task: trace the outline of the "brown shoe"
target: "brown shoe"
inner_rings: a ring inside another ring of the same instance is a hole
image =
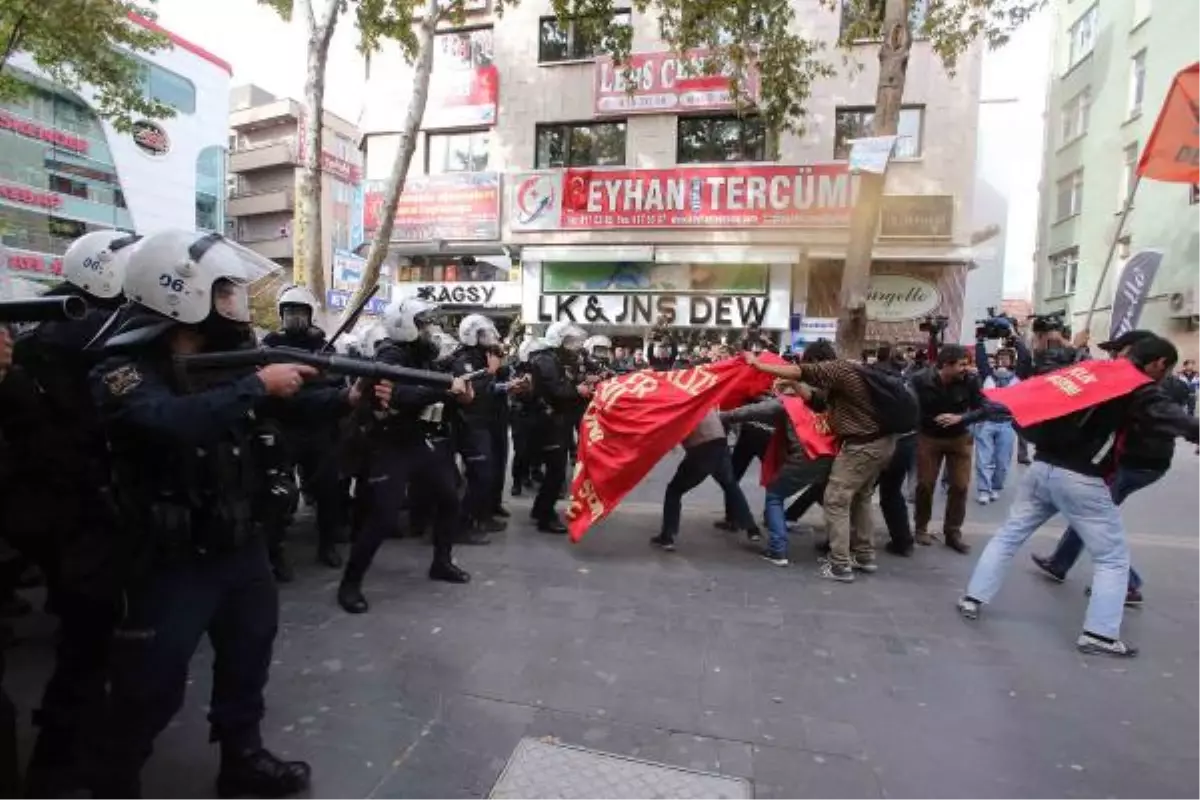
[[[961,554],[966,554],[970,552],[970,547],[962,538],[961,534],[955,535],[945,535],[945,545],[950,548]]]
[[[935,541],[934,537],[927,532],[917,532],[914,537],[915,542],[919,545],[925,546],[929,546],[933,545]]]

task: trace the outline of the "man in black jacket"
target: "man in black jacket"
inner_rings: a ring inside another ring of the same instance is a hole
[[[962,525],[965,518],[972,463],[973,439],[969,426],[985,416],[985,403],[978,378],[968,370],[969,362],[966,348],[952,343],[941,348],[937,355],[936,366],[913,376],[911,384],[920,404],[920,420],[917,438],[917,482],[915,512],[916,543],[928,546],[934,542],[927,529],[932,513],[933,494],[944,459],[949,486],[943,528],[944,544],[960,553],[967,553],[970,547],[962,540]]]
[[[504,530],[508,526],[496,516],[498,500],[494,493],[497,474],[502,477],[507,455],[507,434],[501,439],[493,433],[502,421],[498,407],[506,403],[506,397],[495,393],[496,376],[500,363],[495,351],[500,341],[500,335],[493,322],[482,314],[469,314],[460,322],[458,340],[462,345],[450,359],[452,375],[460,376],[472,374],[473,400],[459,409],[461,424],[458,431],[458,450],[463,461],[467,482],[465,504],[469,529],[467,536],[471,543],[487,543],[487,534]]]
[[[1076,648],[1085,653],[1128,657],[1136,655],[1138,650],[1119,639],[1129,575],[1129,552],[1122,520],[1104,478],[1119,462],[1115,442],[1125,430],[1166,437],[1182,436],[1194,443],[1200,440],[1200,429],[1195,418],[1189,418],[1152,383],[1118,398],[1025,429],[1036,447],[1035,463],[1025,472],[1006,522],[987,544],[973,572],[966,593],[958,602],[958,610],[966,619],[977,619],[982,605],[991,601],[1000,589],[1009,563],[1017,551],[1032,534],[1057,513],[1062,513],[1088,549],[1094,568],[1091,597]],[[1156,382],[1168,373],[1177,360],[1177,352],[1171,343],[1158,337],[1137,342],[1125,357]]]

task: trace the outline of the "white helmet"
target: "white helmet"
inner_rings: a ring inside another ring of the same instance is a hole
[[[179,230],[166,230],[143,237],[129,260],[124,283],[124,291],[128,299],[180,323],[199,324],[213,312],[233,321],[246,322],[250,320],[248,285],[279,269],[278,265],[218,234]]]
[[[543,338],[551,348],[563,347],[569,349],[578,349],[587,336],[586,331],[574,324],[566,321],[559,321],[549,325]]]
[[[387,339],[399,343],[408,343],[417,341],[423,330],[435,325],[439,331],[441,326],[437,322],[439,307],[436,303],[412,297],[395,301],[389,306],[384,315],[383,320]]]
[[[66,281],[97,298],[108,299],[117,297],[122,291],[128,263],[140,236],[113,230],[89,232],[78,238],[72,243],[63,257],[63,276]]]
[[[318,304],[315,297],[312,293],[306,286],[298,285],[289,285],[282,290],[278,297],[277,304],[282,312],[284,306],[294,305],[306,307],[311,311],[315,310]]]
[[[611,341],[608,337],[601,335],[595,335],[590,337],[584,342],[583,347],[588,354],[594,358],[603,360],[612,356],[612,345]]]
[[[388,337],[386,328],[380,322],[369,327],[362,335],[362,351],[364,356],[371,358],[376,356],[381,344],[386,341]]]
[[[438,352],[434,360],[441,360],[446,359],[453,355],[458,349],[460,345],[459,340],[450,334],[442,331],[437,331],[432,334],[432,339],[438,348]]]
[[[280,321],[285,330],[305,332],[312,326],[313,317],[318,305],[315,297],[307,287],[299,285],[288,285],[278,294],[277,305]]]
[[[343,334],[334,344],[335,352],[341,355],[359,355],[362,347],[359,335],[348,332]]]
[[[463,318],[459,326],[458,333],[459,340],[465,347],[477,346],[490,347],[499,343],[500,337],[498,330],[492,320],[482,314],[469,314]]]
[[[533,353],[550,349],[549,345],[544,339],[538,338],[525,338],[518,347],[517,355],[519,363],[526,363]]]

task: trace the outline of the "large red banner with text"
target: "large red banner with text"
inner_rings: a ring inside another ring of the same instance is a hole
[[[746,364],[740,357],[667,373],[644,370],[600,383],[580,425],[576,470],[572,481],[567,520],[572,541],[579,541],[590,526],[609,514],[626,494],[633,489],[665,454],[686,437],[713,407],[731,409],[770,389],[772,377]]]
[[[658,114],[703,111],[731,111],[737,108],[736,99],[732,93],[728,74],[705,74],[708,51],[702,49],[689,52],[682,56],[674,52],[633,53],[625,64],[619,64],[607,56],[597,58],[595,64],[594,111],[596,115]],[[752,69],[738,89],[743,101],[755,102],[759,91],[759,75]]]
[[[1151,378],[1125,358],[1102,361],[1087,361],[1049,373],[1029,378],[1008,387],[983,391],[988,399],[1007,408],[1019,426],[1028,426],[1069,415],[1128,394],[1140,387],[1151,382]]]

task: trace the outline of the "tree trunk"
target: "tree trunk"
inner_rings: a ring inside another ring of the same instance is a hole
[[[418,46],[410,100],[403,128],[400,133],[395,158],[385,191],[385,204],[380,212],[379,225],[372,239],[361,281],[347,307],[347,315],[360,302],[362,297],[378,282],[383,264],[389,251],[395,215],[414,153],[427,103],[434,51],[434,36],[440,12],[438,0],[425,0],[425,7],[417,27]]]
[[[865,344],[867,323],[866,302],[869,286],[873,247],[878,230],[880,207],[887,176],[864,172],[860,176],[859,191],[850,222],[848,247],[841,282],[840,303],[843,310],[837,333],[837,344],[840,356],[847,358],[859,358]],[[896,135],[911,45],[909,25],[910,0],[886,0],[879,56],[880,68],[872,132],[874,136]]]
[[[298,0],[295,12],[303,14],[307,27],[307,52],[303,126],[300,132],[303,156],[297,183],[296,207],[297,230],[293,231],[293,280],[308,287],[323,309],[325,302],[325,278],[323,258],[322,201],[323,105],[327,56],[332,36],[337,22],[339,6],[338,0],[327,0],[319,18],[315,17],[310,0]]]

